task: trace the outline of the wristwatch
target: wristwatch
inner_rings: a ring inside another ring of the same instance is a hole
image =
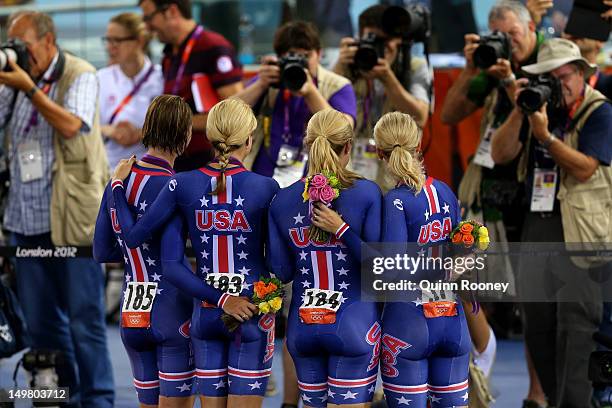
[[[500,81],[500,85],[503,87],[507,87],[507,86],[512,84],[516,79],[515,75],[513,74],[511,74],[511,75],[501,80]]]
[[[538,142],[546,149],[548,149],[553,142],[557,139],[552,133],[548,133],[548,138],[543,141]]]
[[[38,85],[35,85],[27,91],[25,92],[25,96],[29,99],[31,100],[32,99],[34,95],[39,89],[37,86]]]

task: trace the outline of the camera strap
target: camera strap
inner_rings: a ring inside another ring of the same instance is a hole
[[[41,80],[43,84],[41,88],[40,88],[43,93],[48,96],[51,90],[53,84],[58,81],[61,77],[64,71],[65,63],[65,57],[61,49],[60,50],[58,46],[58,55],[57,60],[53,69],[50,73],[44,75]],[[29,122],[25,129],[26,135],[34,127],[38,126],[38,110],[32,105],[32,111]]]

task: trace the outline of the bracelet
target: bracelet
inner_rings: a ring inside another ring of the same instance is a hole
[[[35,83],[35,85],[27,91],[25,92],[25,96],[29,99],[31,100],[36,92],[40,89],[38,87]]]
[[[541,145],[546,149],[548,149],[555,140],[557,139],[553,134],[549,133],[548,136],[548,137],[544,142],[540,142]]]

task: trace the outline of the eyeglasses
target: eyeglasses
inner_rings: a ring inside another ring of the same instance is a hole
[[[115,46],[127,41],[132,41],[137,39],[138,38],[133,36],[123,37],[111,37],[105,36],[101,38],[101,39],[104,45],[108,45]]]
[[[168,9],[169,5],[163,5],[162,7],[158,8],[151,13],[147,15],[148,14],[143,14],[142,18],[144,23],[149,23],[152,21],[156,14],[165,12]]]

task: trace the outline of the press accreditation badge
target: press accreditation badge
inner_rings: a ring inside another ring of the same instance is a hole
[[[378,171],[379,161],[376,152],[376,144],[373,138],[365,139],[367,138],[359,138],[355,142],[353,158],[351,160],[351,165],[354,171],[365,178],[371,180],[376,180]]]
[[[486,168],[493,169],[495,165],[491,155],[491,139],[493,134],[496,130],[496,128],[488,127],[479,145],[475,156],[473,160],[474,163],[481,166]]]
[[[342,293],[338,291],[327,290],[312,288],[305,291],[302,304],[299,309],[299,316],[303,323],[308,324],[333,324],[336,320],[336,314],[341,304]]]
[[[556,170],[542,169],[536,168],[534,172],[534,177],[530,210],[533,212],[553,212],[557,180],[557,174]]]
[[[154,282],[128,282],[124,295],[124,300],[122,308],[121,323],[123,328],[146,328],[150,327],[151,318],[151,312],[157,292],[158,283]]]
[[[303,177],[305,171],[307,159],[307,155],[301,152],[298,147],[283,144],[280,148],[273,177],[278,183],[281,188],[288,187]]]
[[[37,180],[43,177],[42,157],[40,145],[38,141],[30,141],[19,144],[17,153],[19,162],[21,177],[21,182],[25,183]]]

